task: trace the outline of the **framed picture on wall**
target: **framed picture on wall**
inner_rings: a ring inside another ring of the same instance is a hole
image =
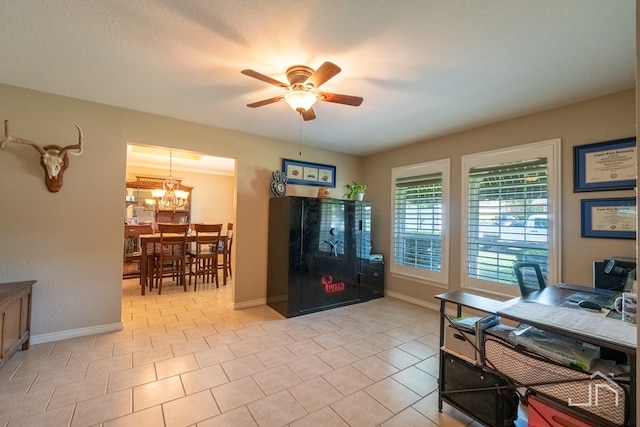
[[[582,237],[590,237],[632,239],[636,239],[636,198],[630,197],[627,198],[585,199],[581,200],[581,233]]]
[[[334,166],[300,161],[289,159],[283,159],[283,170],[287,178],[287,182],[290,184],[329,187],[336,188],[336,167]]]
[[[636,137],[602,142],[574,147],[574,192],[600,191],[611,190],[633,189],[636,185]]]

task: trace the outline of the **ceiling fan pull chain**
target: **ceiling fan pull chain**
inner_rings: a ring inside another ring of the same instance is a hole
[[[299,155],[302,156],[302,148],[301,150],[302,145],[301,141],[302,135],[302,112],[300,112],[299,115]]]

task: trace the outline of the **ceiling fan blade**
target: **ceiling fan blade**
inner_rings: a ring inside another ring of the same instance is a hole
[[[341,68],[334,64],[330,62],[325,62],[307,79],[305,83],[305,87],[309,87],[309,85],[313,85],[310,88],[316,88],[316,89],[331,78],[338,74],[341,70]]]
[[[278,96],[276,97],[256,102],[249,104],[246,105],[249,107],[254,108],[266,105],[280,101],[284,99],[284,96]]]
[[[281,88],[288,89],[290,86],[265,75],[249,69],[246,69],[241,71],[242,74],[249,76]]]
[[[316,118],[315,112],[314,112],[313,108],[308,108],[310,109],[301,112],[301,114],[304,120],[307,121],[312,120]]]
[[[317,94],[320,100],[324,101],[354,106],[360,106],[363,101],[362,97],[329,93],[322,92],[318,92]]]

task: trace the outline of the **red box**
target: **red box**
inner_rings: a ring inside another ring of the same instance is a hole
[[[533,395],[527,397],[528,408],[527,413],[528,422],[527,427],[564,427],[569,426],[574,427],[592,427],[593,424],[562,411],[558,406],[550,406],[553,404],[547,400],[543,400]]]

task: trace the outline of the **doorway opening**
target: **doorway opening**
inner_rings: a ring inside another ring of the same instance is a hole
[[[124,240],[123,279],[139,278],[140,270],[139,254],[141,249],[139,237],[127,235],[126,230],[136,228],[147,229],[149,225],[156,232],[158,223],[194,224],[200,223],[215,224],[223,224],[225,231],[231,223],[235,233],[237,190],[236,160],[181,149],[135,144],[127,144],[126,183],[124,218],[125,233]],[[174,192],[171,199],[165,196],[168,189]],[[233,287],[233,282],[229,276],[227,283]],[[235,257],[231,254],[232,270]],[[175,186],[167,186],[168,181]],[[220,285],[224,282],[221,276]],[[223,268],[219,274],[224,274]]]

